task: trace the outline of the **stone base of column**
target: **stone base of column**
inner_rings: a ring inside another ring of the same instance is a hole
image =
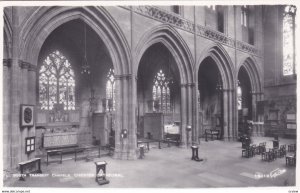
[[[189,148],[189,147],[186,142],[181,142],[179,146],[177,147],[182,148]]]
[[[133,160],[137,159],[137,155],[138,149],[133,149],[135,150],[115,150],[114,152],[113,159],[128,160]]]
[[[235,141],[233,137],[223,137],[221,140],[226,142]]]

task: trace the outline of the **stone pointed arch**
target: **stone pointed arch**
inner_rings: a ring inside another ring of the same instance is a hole
[[[148,48],[153,45],[157,43],[162,43],[170,52],[173,56],[177,64],[177,67],[179,71],[181,84],[192,83],[194,82],[193,74],[194,70],[193,66],[194,62],[192,55],[186,43],[178,32],[171,26],[167,24],[162,24],[148,31],[143,36],[139,42],[134,50],[134,54],[135,62],[134,60],[135,68],[133,73],[137,75],[138,70],[138,66],[143,55]]]
[[[246,71],[247,72],[250,79],[251,87],[252,92],[259,93],[261,93],[263,90],[261,82],[262,82],[261,77],[261,73],[258,67],[258,65],[254,58],[249,56],[248,56],[244,58],[239,66],[237,73],[237,77],[240,70],[242,66],[243,67],[244,67]]]
[[[187,144],[186,134],[185,130],[188,125],[192,125],[193,123],[192,117],[194,108],[193,104],[195,101],[195,97],[193,97],[193,93],[194,83],[195,79],[193,75],[194,69],[194,62],[193,57],[186,43],[179,33],[171,26],[167,24],[163,24],[153,28],[145,33],[140,40],[135,48],[133,58],[135,59],[134,62],[135,65],[134,74],[137,75],[140,62],[142,57],[148,48],[153,45],[157,43],[161,43],[169,50],[173,57],[176,63],[176,66],[179,72],[181,88],[181,101],[180,105],[181,129],[182,145]]]
[[[237,72],[236,77],[238,77],[240,71],[242,67],[243,67],[246,72],[247,73],[250,80],[251,87],[252,103],[252,119],[255,121],[259,121],[260,123],[264,119],[263,115],[259,115],[257,111],[257,103],[262,100],[263,100],[263,88],[262,81],[263,83],[262,76],[262,72],[259,67],[258,64],[254,58],[250,56],[246,56],[246,57],[242,59]],[[253,128],[253,133],[251,134],[258,136],[262,136],[263,134],[263,126],[261,125],[254,125]]]
[[[235,82],[234,73],[234,69],[232,61],[230,57],[222,45],[214,42],[206,47],[200,56],[196,64],[196,68],[198,73],[202,61],[208,57],[211,57],[216,63],[222,78],[223,86],[224,89],[234,89]]]
[[[55,7],[40,7],[34,11],[34,12],[22,25],[23,27],[20,32],[20,58],[25,61],[35,65],[37,64],[39,52],[44,42],[51,32],[61,25],[72,20],[81,19],[95,31],[103,41],[109,51],[116,73],[117,74],[127,74],[131,72],[130,63],[131,59],[129,46],[124,35],[119,27],[104,7]]]
[[[136,157],[136,136],[134,130],[134,104],[130,101],[132,93],[131,87],[132,77],[131,61],[132,61],[130,48],[124,34],[108,11],[102,6],[75,7],[65,6],[54,6],[52,7],[40,7],[36,9],[28,19],[21,25],[24,26],[20,31],[20,47],[19,58],[34,65],[37,65],[39,53],[43,44],[48,36],[58,27],[70,21],[79,19],[86,23],[99,37],[105,45],[112,61],[116,77],[116,113],[115,144],[116,142],[115,154],[117,158],[125,159],[134,158]],[[128,138],[131,142],[121,143],[120,141],[121,129],[128,129]]]
[[[4,38],[3,40],[4,46],[3,55],[4,53],[3,58],[6,59],[11,58],[12,56],[11,43],[12,45],[12,28],[11,24],[9,20],[9,18],[6,12],[4,10],[4,16],[3,14],[4,20],[4,32],[3,37]]]
[[[222,107],[223,111],[222,120],[222,130],[221,132],[225,140],[235,139],[237,136],[237,122],[236,115],[235,92],[234,94],[235,88],[234,67],[229,55],[221,44],[213,42],[205,48],[202,52],[196,64],[197,74],[196,72],[197,81],[199,74],[200,66],[204,60],[208,57],[212,58],[215,62],[220,73],[223,87],[222,92],[222,98],[223,102]]]

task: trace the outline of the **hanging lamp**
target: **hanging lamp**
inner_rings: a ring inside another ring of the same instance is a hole
[[[84,22],[84,57],[82,65],[81,74],[88,74],[92,73],[90,71],[90,67],[87,60],[86,47],[86,25]]]

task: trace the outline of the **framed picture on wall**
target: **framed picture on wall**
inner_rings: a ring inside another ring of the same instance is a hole
[[[20,110],[21,108],[20,117],[20,126],[23,127],[30,127],[34,126],[34,105],[30,105],[22,104]]]
[[[25,140],[25,153],[30,153],[34,151],[35,151],[35,137],[26,137]]]

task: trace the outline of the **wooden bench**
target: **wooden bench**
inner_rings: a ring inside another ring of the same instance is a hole
[[[156,143],[160,141],[161,140],[150,139],[146,139],[142,138],[138,140],[137,143],[137,147],[139,147],[141,145],[146,145],[147,152],[148,151],[150,151],[150,143]]]
[[[61,165],[62,163],[62,158],[63,154],[70,154],[70,153],[74,154],[74,160],[77,161],[78,159],[78,153],[88,151],[88,153],[84,158],[87,160],[91,160],[92,157],[95,157],[89,153],[96,149],[98,149],[98,153],[97,157],[101,158],[100,157],[100,146],[83,146],[81,147],[75,147],[69,148],[71,147],[65,148],[56,149],[48,150],[47,153],[47,166],[49,163],[49,156],[54,155],[58,155],[60,156],[60,160],[59,161]]]
[[[31,159],[27,161],[21,162],[19,163],[20,171],[21,174],[19,180],[25,181],[25,178],[24,178],[27,174],[32,173],[42,173],[41,168],[41,159],[39,158],[34,158],[32,159]]]
[[[220,131],[216,129],[205,129],[205,141],[209,141],[208,140],[207,136],[210,135],[211,139],[212,140],[213,140],[213,136],[216,136],[216,139],[219,139]]]
[[[92,152],[96,149],[98,150],[98,154],[97,157],[100,158],[101,147],[100,145],[98,146],[87,146],[79,147],[74,149],[74,154],[75,158],[74,156],[75,161],[77,161],[77,153],[82,152],[88,151],[86,152],[88,152],[86,156],[83,157],[87,160],[86,161],[92,160],[94,157],[94,155],[90,152]]]

